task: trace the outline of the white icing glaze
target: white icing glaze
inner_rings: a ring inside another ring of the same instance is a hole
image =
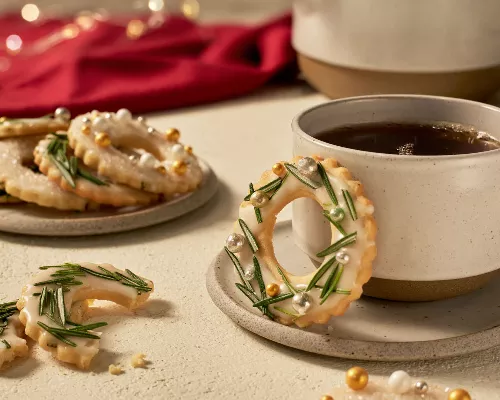
[[[36,283],[55,279],[50,275],[56,272],[59,268],[50,268],[41,271],[31,279],[27,285],[23,288],[22,295],[18,302],[18,307],[21,311],[20,319],[25,326],[25,333],[41,345],[46,350],[51,352],[60,360],[75,364],[79,367],[84,369],[88,367],[92,359],[97,353],[99,349],[99,340],[75,337],[70,338],[77,346],[73,347],[62,342],[38,325],[39,321],[51,327],[60,327],[45,315],[39,316],[39,296],[34,296],[34,293],[41,293],[43,286],[35,286]],[[138,294],[136,289],[122,284],[118,281],[105,279],[88,274],[84,276],[76,276],[75,280],[81,281],[83,285],[73,286],[68,286],[70,290],[64,293],[64,297],[68,318],[73,322],[80,323],[87,306],[86,300],[93,299],[113,301],[130,309],[134,309],[145,302],[149,296],[150,292]],[[78,263],[83,267],[101,273],[100,266],[114,273],[118,272],[122,274],[127,275],[124,271],[120,270],[109,264]],[[47,288],[58,288],[56,284],[47,284]],[[153,289],[153,283],[145,279],[149,287]],[[92,331],[93,334],[100,334]]]
[[[336,176],[327,168],[326,170],[340,207],[345,211],[345,217],[341,224],[347,234],[357,232],[356,242],[345,248],[350,257],[350,261],[345,265],[337,289],[351,290],[355,284],[360,269],[362,258],[367,248],[375,245],[374,241],[368,240],[365,230],[363,216],[371,216],[374,211],[373,205],[359,201],[345,180]],[[304,184],[290,174],[268,204],[260,209],[263,222],[259,224],[256,218],[254,209],[247,201],[240,206],[239,216],[247,225],[257,239],[269,234],[270,225],[274,226],[277,214],[292,200],[302,197],[310,197],[317,201],[326,211],[335,207],[332,203],[327,191],[323,185],[319,189],[314,189]],[[346,294],[332,293],[323,304],[319,305],[321,289],[313,288],[309,293],[313,304],[308,314],[319,308],[325,309],[332,309],[341,299],[345,298]],[[263,278],[266,284],[273,282],[280,284],[282,280],[275,265],[267,265],[260,256],[262,248],[256,253],[261,266]],[[291,283],[296,289],[300,289],[309,283],[315,274],[316,270],[304,276],[293,275],[280,265]],[[351,218],[347,204],[342,194],[342,189],[350,192],[358,214],[357,221]],[[246,243],[243,250],[239,255],[242,267],[252,264],[252,253]],[[294,312],[291,298],[269,306],[272,310],[276,306]],[[332,237],[331,244],[335,243],[344,236],[331,224]],[[316,284],[323,286],[329,275],[331,268],[321,278]],[[275,315],[291,322],[291,317],[274,310]],[[244,234],[237,222],[235,226],[235,233]],[[336,252],[325,257],[323,263],[335,256]],[[318,182],[322,182],[318,174],[312,178]],[[266,184],[277,177],[273,176],[262,183]],[[268,252],[275,249],[265,249]]]
[[[19,320],[18,313],[8,318],[8,323],[0,337],[0,368],[5,363],[12,361],[14,358],[19,357],[26,356],[28,352],[28,347],[25,339],[23,338],[24,334],[24,327]],[[3,340],[7,341],[11,347],[9,348],[4,344]]]
[[[103,113],[93,112],[89,114],[79,116],[73,120],[68,131],[68,136],[77,156],[83,159],[84,163],[117,182],[129,185],[140,189],[145,185],[145,190],[156,193],[182,193],[194,189],[201,182],[202,172],[196,157],[185,154],[182,158],[178,157],[180,153],[178,146],[184,147],[176,142],[167,141],[158,131],[148,132],[148,126],[142,122],[124,117],[117,118],[115,113],[109,113],[111,118],[104,118]],[[127,152],[120,149],[142,149],[156,158],[159,162],[134,163],[130,160]],[[102,131],[109,135],[112,145],[107,147],[99,147],[94,140],[94,135]],[[187,165],[187,171],[183,174],[176,174],[172,168],[172,161],[183,159]],[[81,129],[83,124],[82,119],[86,117],[93,120],[90,134],[84,134]],[[160,165],[166,166],[167,172],[164,176],[154,168]]]

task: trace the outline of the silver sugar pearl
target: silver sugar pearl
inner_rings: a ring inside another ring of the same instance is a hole
[[[148,127],[147,130],[148,133],[151,134],[155,132],[155,129],[152,127]]]
[[[112,114],[108,112],[105,112],[107,113],[103,113],[105,114],[103,115],[105,119],[110,120],[112,119]]]
[[[301,315],[302,315],[306,314],[309,309],[311,308],[312,304],[310,298],[308,294],[304,292],[299,292],[294,295],[292,299],[292,307]]]
[[[124,108],[120,109],[116,112],[116,119],[120,121],[128,121],[132,119],[132,116],[129,110]]]
[[[129,155],[128,157],[130,161],[135,162],[139,161],[138,160],[138,158],[134,155]]]
[[[234,253],[242,252],[241,251],[245,242],[245,238],[242,234],[232,233],[227,237],[226,242],[226,246],[228,250]]]
[[[348,264],[350,260],[350,256],[349,255],[345,249],[341,249],[336,255],[335,257],[337,262],[338,262],[343,265],[344,265]]]
[[[58,107],[55,111],[54,113],[54,117],[57,119],[59,119],[65,121],[65,122],[70,121],[71,117],[71,115],[70,111],[66,108],[62,107]]]
[[[416,381],[414,389],[416,394],[425,394],[428,392],[429,388],[428,384],[424,381]]]
[[[186,154],[184,147],[184,146],[178,143],[172,146],[170,151],[175,161],[176,160],[182,160],[185,158]]]
[[[81,121],[82,121],[82,124],[86,126],[90,126],[91,122],[90,118],[86,117],[83,117]]]
[[[146,118],[142,116],[138,116],[140,117],[137,117],[137,122],[144,124],[146,124]]]
[[[259,208],[263,207],[268,203],[269,199],[268,195],[264,192],[259,190],[256,190],[250,197],[250,201],[253,206],[257,208]]]
[[[252,280],[255,276],[255,266],[252,264],[248,265],[244,271],[244,279],[248,281]]]
[[[340,222],[344,219],[345,215],[345,214],[344,210],[340,207],[335,207],[329,211],[329,215],[331,219],[335,222]]]
[[[298,161],[297,165],[298,171],[307,176],[311,176],[317,172],[317,162],[313,159],[309,157],[304,157]]]
[[[101,132],[102,131],[106,131],[108,127],[108,121],[104,118],[100,116],[97,116],[92,122],[93,128],[97,131]]]

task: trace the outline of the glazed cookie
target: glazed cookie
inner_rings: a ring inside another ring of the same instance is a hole
[[[16,306],[16,301],[13,302],[0,304],[0,368],[6,363],[11,361],[18,357],[26,357],[28,353],[28,347],[25,339],[24,338],[24,326],[20,323]]]
[[[60,107],[54,113],[43,117],[35,118],[9,119],[5,117],[0,118],[0,138],[5,138],[21,136],[46,134],[52,132],[60,130],[67,130],[71,116],[67,109]]]
[[[54,183],[49,181],[46,176],[33,170],[30,166],[33,162],[33,151],[41,137],[31,136],[32,137],[6,139],[0,141],[0,182],[4,184],[4,189],[8,194],[24,201],[37,204],[46,207],[51,207],[63,210],[84,210],[91,205],[88,200],[63,190]]]
[[[104,178],[100,177],[93,171],[88,171],[83,167],[78,159],[72,155],[71,151],[67,145],[68,141],[67,137],[63,132],[56,135],[52,134],[39,142],[34,151],[34,159],[41,172],[63,189],[100,204],[107,204],[117,207],[143,205],[149,204],[158,200],[158,195],[134,189],[124,185],[116,184]]]
[[[326,324],[331,316],[343,315],[351,302],[361,297],[363,284],[371,278],[372,262],[376,255],[376,225],[373,217],[374,207],[364,195],[362,185],[352,179],[348,169],[339,166],[334,159],[319,161],[308,157],[304,158],[298,157],[291,163],[277,163],[271,171],[266,171],[255,185],[250,184],[250,193],[240,207],[238,220],[233,233],[226,240],[226,251],[233,262],[241,280],[236,286],[268,317],[285,324],[294,323],[300,327],[305,327],[313,323]],[[315,271],[303,276],[293,275],[280,265],[275,256],[273,245],[273,232],[277,215],[284,207],[295,199],[305,197],[313,199],[322,207],[325,218],[330,221],[332,236],[331,245],[316,255],[324,258],[321,266]]]
[[[100,335],[93,330],[108,324],[104,322],[80,325],[88,299],[92,299],[112,301],[129,309],[135,309],[147,300],[154,287],[152,282],[140,277],[128,270],[122,271],[109,264],[76,263],[66,263],[61,265],[39,267],[41,271],[22,289],[22,296],[16,304],[20,311],[20,320],[25,326],[25,334],[37,342],[42,348],[52,353],[58,360],[73,364],[82,369],[88,369],[94,356],[98,353]],[[75,303],[80,311],[75,312]]]
[[[122,109],[115,113],[100,113],[95,111],[78,117],[73,120],[68,131],[69,143],[74,150],[76,157],[82,159],[84,163],[115,182],[127,185],[137,189],[168,195],[195,190],[202,180],[202,171],[190,147],[178,143],[179,135],[178,130],[171,130],[165,135],[146,125],[144,118],[133,119],[128,110]],[[130,150],[142,149],[140,157],[135,157]]]
[[[10,195],[5,191],[4,184],[0,182],[0,204],[17,204],[22,202],[21,200],[17,198]]]

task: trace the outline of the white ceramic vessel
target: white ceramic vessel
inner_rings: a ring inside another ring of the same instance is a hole
[[[394,95],[351,98],[326,103],[300,113],[292,123],[294,135],[294,155],[308,155],[317,154],[326,158],[333,157],[348,168],[364,185],[367,195],[375,204],[375,215],[379,228],[377,243],[379,254],[375,262],[373,276],[394,286],[394,282],[405,283],[404,291],[414,289],[419,293],[429,288],[436,293],[410,297],[387,294],[380,296],[404,300],[428,300],[461,294],[484,284],[493,272],[500,268],[500,252],[498,200],[500,196],[500,150],[470,154],[443,156],[404,156],[373,153],[343,148],[314,139],[319,132],[339,126],[373,122],[428,122],[445,121],[474,126],[500,139],[500,108],[465,100],[424,96],[398,96]],[[293,204],[294,233],[297,244],[312,257],[329,243],[329,226],[314,202],[308,199],[298,199]]]

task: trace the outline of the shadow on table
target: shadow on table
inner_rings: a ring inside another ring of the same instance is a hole
[[[107,247],[111,244],[114,246],[126,246],[131,244],[146,243],[167,239],[170,237],[174,237],[223,220],[228,219],[233,223],[234,220],[228,212],[234,204],[232,198],[233,194],[227,185],[220,180],[217,192],[206,204],[190,213],[173,220],[160,224],[149,227],[134,230],[126,232],[92,236],[66,237],[29,236],[17,234],[0,233],[0,241],[47,247],[56,248],[92,248]]]
[[[326,356],[307,352],[282,345],[263,338],[251,332],[244,330],[250,340],[255,340],[264,347],[266,347],[272,352],[278,352],[292,359],[326,368],[344,371],[356,365],[365,368],[370,374],[387,376],[397,370],[406,370],[411,376],[418,377],[432,378],[435,375],[439,375],[444,374],[449,377],[456,375],[464,378],[464,371],[481,370],[486,369],[497,364],[500,357],[500,346],[495,348],[467,355],[434,360],[408,361],[401,362],[373,361],[365,361],[344,359]]]

